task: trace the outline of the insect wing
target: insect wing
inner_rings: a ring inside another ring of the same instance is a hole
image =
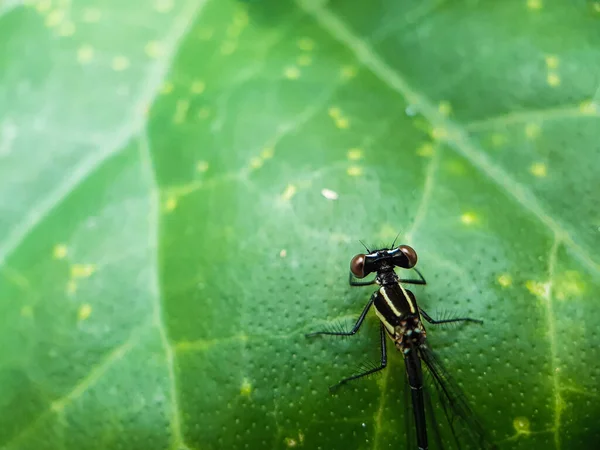
[[[420,350],[420,356],[431,378],[429,385],[434,384],[434,390],[429,389],[431,395],[436,391],[444,416],[443,421],[438,421],[431,417],[435,412],[432,408],[429,420],[432,428],[441,427],[443,422],[447,423],[449,430],[452,435],[452,440],[446,442],[442,449],[449,449],[453,448],[463,450],[471,449],[496,450],[496,446],[492,444],[489,436],[469,405],[465,395],[462,390],[450,375],[437,355],[427,347],[423,346]],[[438,447],[442,440],[438,437],[432,443],[438,442]]]

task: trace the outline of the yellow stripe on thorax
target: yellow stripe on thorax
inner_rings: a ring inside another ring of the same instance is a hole
[[[384,316],[380,314],[376,307],[375,310],[377,316],[384,325],[389,334],[392,336],[395,334],[395,330],[393,326],[388,322]]]
[[[410,307],[411,313],[416,313],[416,309],[411,297],[409,295],[404,288],[400,282],[398,282],[398,285],[402,291]]]
[[[380,287],[380,292],[382,295],[387,304],[395,315],[399,317],[401,317],[402,314],[398,310],[387,294],[385,286]]]

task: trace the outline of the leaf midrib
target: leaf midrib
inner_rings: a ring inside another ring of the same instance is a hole
[[[139,136],[145,137],[146,120],[142,109],[134,112],[131,122],[118,132],[115,139],[73,171],[73,175],[30,209],[30,213],[24,222],[20,223],[4,242],[0,244],[0,266],[4,265],[6,261],[36,227],[74,190],[93,174],[110,156],[117,154],[125,148],[127,143]],[[8,449],[15,443],[26,437],[39,421],[55,410],[56,406],[65,407],[99,381],[113,364],[124,357],[137,343],[136,337],[141,330],[153,324],[158,327],[165,350],[165,357],[169,365],[168,369],[171,382],[171,391],[175,396],[173,347],[169,341],[161,311],[155,307],[154,321],[149,324],[136,327],[124,342],[109,352],[100,364],[96,365],[68,394],[54,402],[49,408],[37,415],[16,434],[2,449]],[[134,105],[150,105],[159,94],[160,88],[171,68],[180,42],[187,34],[202,12],[208,0],[191,0],[174,21],[174,25],[166,35],[164,56],[156,60],[148,76],[141,94]],[[172,448],[187,448],[183,442],[177,400],[172,395],[171,399],[174,410],[172,425],[174,438]],[[158,192],[157,180],[153,180],[150,195]],[[151,220],[158,222],[158,205],[156,205],[155,216]],[[153,201],[158,202],[158,196],[154,195]],[[158,296],[156,302],[160,306],[161,300]],[[157,238],[157,233],[148,238]],[[155,275],[158,281],[158,271]]]
[[[444,130],[449,138],[442,141],[447,144],[466,159],[483,174],[493,181],[504,191],[516,200],[518,204],[538,218],[554,235],[568,245],[584,264],[596,274],[600,274],[600,264],[594,260],[586,250],[575,241],[560,223],[544,210],[535,196],[506,172],[492,162],[478,146],[473,143],[464,127],[441,114],[429,99],[422,93],[415,89],[396,71],[382,60],[363,40],[352,32],[339,17],[323,6],[321,0],[296,0],[297,4],[318,23],[335,39],[353,53],[359,62],[381,80],[384,84],[398,93],[410,103],[418,106],[420,113],[429,120],[433,127]]]

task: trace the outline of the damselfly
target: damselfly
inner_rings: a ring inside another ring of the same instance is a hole
[[[384,369],[387,364],[386,333],[403,356],[407,380],[410,388],[417,447],[421,450],[429,449],[427,426],[427,417],[435,423],[434,410],[426,410],[426,404],[431,408],[429,394],[424,388],[424,377],[422,362],[430,375],[456,446],[462,449],[462,442],[470,443],[471,448],[484,449],[494,448],[488,441],[482,426],[476,419],[459,387],[448,374],[441,362],[428,346],[422,318],[433,325],[462,322],[484,323],[480,320],[468,318],[456,318],[436,320],[418,306],[414,294],[402,284],[426,285],[426,281],[421,273],[416,269],[417,255],[413,248],[407,245],[394,246],[395,240],[391,247],[371,251],[366,247],[368,254],[359,254],[353,257],[350,264],[349,285],[357,286],[379,285],[379,289],[373,293],[352,329],[346,332],[334,331],[320,331],[307,334],[307,337],[322,335],[349,336],[355,334],[362,324],[371,306],[375,307],[376,314],[380,320],[381,361],[379,366],[343,379],[329,388],[332,391],[352,380],[364,377]],[[420,279],[408,279],[400,278],[395,271],[396,267],[404,269],[413,269],[418,275]],[[376,277],[370,281],[356,281],[365,277],[374,272]],[[434,436],[439,448],[445,447],[437,432]]]

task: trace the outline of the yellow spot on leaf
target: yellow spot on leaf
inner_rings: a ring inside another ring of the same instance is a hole
[[[155,10],[158,12],[162,13],[166,13],[170,12],[173,8],[174,4],[174,0],[157,0],[155,3]]]
[[[274,154],[274,148],[272,147],[265,147],[261,152],[261,157],[266,160],[272,158]]]
[[[46,26],[53,28],[54,27],[58,26],[63,20],[65,16],[64,10],[61,10],[57,9],[52,11],[46,16],[45,22]]]
[[[297,41],[297,44],[300,49],[304,51],[309,51],[313,50],[315,46],[315,42],[310,38],[306,37],[303,37]]]
[[[26,305],[21,308],[20,313],[22,317],[32,317],[33,315],[33,310],[32,306],[28,305]]]
[[[255,169],[256,169],[260,168],[263,164],[263,159],[259,157],[252,157],[250,161],[250,166]]]
[[[542,163],[535,163],[531,165],[530,170],[530,171],[534,176],[539,177],[543,177],[547,176],[547,168],[546,164]]]
[[[279,255],[281,258],[285,258],[287,255],[287,251],[286,249],[282,249],[279,254]]]
[[[530,421],[525,417],[516,417],[513,421],[513,426],[517,434],[529,434],[530,432]]]
[[[95,271],[96,267],[92,264],[75,264],[71,266],[70,274],[72,279],[83,278],[87,278],[91,276]]]
[[[595,2],[593,5],[594,10],[598,13],[600,13],[600,2]]]
[[[435,140],[443,140],[447,138],[448,136],[448,132],[446,128],[440,127],[434,127],[431,131],[431,137]]]
[[[56,244],[53,250],[53,257],[56,259],[63,259],[67,256],[68,250],[65,244]]]
[[[187,116],[188,110],[189,110],[190,102],[188,99],[179,99],[176,104],[175,112],[173,120],[174,124],[180,124],[184,122]]]
[[[296,186],[289,184],[284,191],[281,196],[281,199],[285,201],[289,201],[295,194],[297,190]]]
[[[567,271],[555,280],[554,287],[555,295],[557,299],[564,300],[568,298],[577,297],[583,294],[586,289],[586,285],[582,278],[580,273],[576,271]]]
[[[174,88],[173,82],[167,81],[165,82],[164,82],[160,90],[161,93],[164,94],[168,94],[172,92]]]
[[[538,281],[529,280],[524,284],[529,292],[534,295],[541,298],[547,298],[549,291],[549,283],[542,283]]]
[[[429,157],[433,155],[434,153],[434,146],[432,143],[426,142],[421,145],[417,150],[417,155],[424,157]]]
[[[347,170],[347,174],[350,176],[358,176],[362,175],[363,172],[361,167],[357,166],[350,166]]]
[[[252,391],[252,386],[249,381],[245,377],[244,379],[240,390],[240,394],[243,396],[250,396],[250,395]]]
[[[151,41],[146,44],[145,49],[145,53],[151,58],[158,58],[164,54],[164,46],[161,42],[157,41]]]
[[[78,320],[81,321],[86,320],[90,316],[92,312],[92,308],[91,305],[87,304],[82,304],[84,305],[81,305],[78,311]]]
[[[357,73],[357,69],[356,67],[351,65],[346,65],[348,66],[343,66],[341,70],[341,74],[343,79],[350,79],[355,77]]]
[[[447,116],[452,112],[452,109],[451,104],[447,101],[443,101],[439,103],[438,109],[439,111],[442,115]]]
[[[300,71],[297,67],[293,66],[292,66],[285,68],[284,73],[285,77],[289,79],[298,79],[300,76]]]
[[[206,161],[199,161],[196,166],[196,169],[197,171],[202,173],[207,171],[209,167],[209,163]]]
[[[45,12],[49,11],[52,5],[52,1],[50,0],[41,0],[36,3],[36,10],[41,13],[45,13]]]
[[[237,48],[237,42],[233,41],[226,41],[221,45],[220,50],[223,55],[232,55]]]
[[[545,58],[546,66],[550,69],[555,69],[558,67],[559,63],[559,58],[555,55],[547,55]]]
[[[307,54],[302,54],[304,55],[300,55],[297,59],[297,64],[300,66],[309,66],[312,62],[312,58],[311,56]]]
[[[177,198],[173,196],[172,196],[168,198],[165,203],[165,210],[168,212],[174,211],[177,206]]]
[[[70,21],[66,21],[61,24],[60,25],[58,29],[58,33],[60,36],[67,37],[71,36],[75,34],[76,28],[74,24]]]
[[[463,224],[467,225],[471,225],[477,222],[478,222],[478,218],[476,214],[472,212],[467,212],[462,215],[460,219]]]
[[[329,116],[333,118],[339,118],[341,115],[341,111],[339,108],[335,107],[330,107],[328,111]]]
[[[117,56],[113,58],[112,65],[113,70],[117,71],[121,71],[125,70],[130,66],[130,62],[128,58],[124,56]]]
[[[531,10],[537,10],[541,9],[543,5],[541,0],[527,0],[527,7]]]
[[[348,159],[356,161],[357,160],[361,159],[363,156],[363,151],[359,148],[353,148],[349,150],[347,154]]]
[[[93,58],[94,56],[94,48],[89,45],[85,44],[80,47],[79,48],[77,52],[77,58],[80,63],[83,64],[89,63]]]
[[[101,18],[102,17],[102,13],[99,9],[95,8],[88,8],[84,9],[82,18],[83,22],[90,23],[94,23],[98,22]]]
[[[204,81],[200,80],[196,80],[194,81],[193,81],[190,89],[193,94],[201,94],[204,92],[206,85]]]
[[[530,123],[526,125],[525,130],[525,135],[530,139],[534,139],[538,137],[540,135],[541,129],[539,125],[534,123]]]
[[[498,283],[503,287],[508,287],[512,285],[512,277],[508,274],[501,274],[497,279]]]
[[[594,115],[599,114],[600,110],[598,105],[592,101],[584,101],[579,105],[579,109],[582,114],[590,115]]]
[[[341,129],[348,129],[350,124],[348,119],[346,118],[340,117],[342,118],[337,118],[335,121],[336,127],[340,128]]]
[[[559,75],[555,73],[549,73],[547,77],[547,82],[550,86],[555,87],[560,85],[561,81]]]

